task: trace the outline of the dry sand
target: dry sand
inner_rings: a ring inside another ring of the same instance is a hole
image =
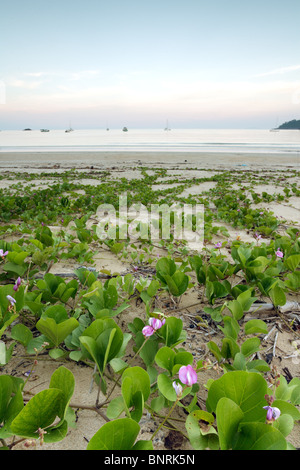
[[[21,181],[17,179],[6,179],[9,175],[8,171],[33,173],[46,172],[62,173],[70,168],[78,171],[90,169],[110,171],[110,179],[129,178],[139,178],[142,174],[135,168],[148,167],[160,167],[168,170],[167,177],[159,180],[162,189],[174,186],[165,184],[169,178],[204,177],[212,177],[215,171],[228,169],[245,170],[256,170],[266,175],[276,171],[283,177],[287,168],[300,170],[300,156],[288,154],[258,155],[242,154],[159,152],[147,153],[121,152],[33,153],[0,153],[0,174],[3,178],[0,186],[4,188]],[[63,363],[73,372],[75,379],[75,390],[71,403],[76,410],[76,428],[70,428],[67,436],[62,442],[42,445],[41,450],[85,450],[88,441],[105,422],[102,416],[87,408],[95,404],[97,389],[95,384],[90,391],[92,370],[74,362],[57,362],[42,358],[35,367],[35,372],[27,387],[33,394],[48,387],[52,372]],[[197,290],[192,289],[182,297],[180,308],[173,312],[181,318],[187,331],[187,340],[184,347],[193,353],[196,360],[203,358],[207,351],[206,343],[211,339],[217,342],[221,338],[218,331],[194,328],[193,319],[195,315],[202,315],[205,304],[199,299]],[[292,377],[299,377],[299,360],[290,357],[294,352],[291,342],[294,338],[290,331],[283,328],[278,317],[269,312],[265,318],[269,321],[270,328],[273,324],[279,325],[276,353],[272,363],[281,371],[288,370]],[[100,250],[95,259],[96,269],[109,269],[113,272],[133,272],[129,262],[121,261],[108,250]],[[300,225],[300,210],[298,198],[292,198],[288,204],[261,204],[261,207],[268,207],[277,215],[286,217],[288,223],[292,222]],[[165,429],[158,433],[154,442],[154,449],[191,449],[187,439],[170,440],[169,431]],[[22,377],[24,372],[32,365],[29,360],[23,358],[24,351],[20,345],[13,358],[1,373],[12,374]],[[141,431],[138,439],[149,439],[158,425],[146,413],[140,423]],[[124,326],[137,316],[144,317],[144,305],[134,305],[120,317],[120,325]],[[200,387],[199,398],[201,404],[205,405],[206,391],[204,385],[209,378],[219,378],[218,372],[213,370],[199,374]],[[70,260],[65,263],[58,263],[52,267],[52,273],[71,272],[74,268],[74,263]],[[300,447],[299,425],[296,425],[289,439],[296,447]],[[214,184],[201,183],[198,188],[192,185],[190,193],[197,194],[210,189]],[[265,185],[271,193],[283,189],[273,184],[267,185],[259,181],[260,189],[265,190]],[[37,186],[53,184],[53,178],[48,181],[35,179],[31,182]],[[241,230],[239,235],[243,241],[253,241],[251,234]],[[275,343],[272,334],[263,347],[271,349]],[[96,179],[79,180],[81,184],[98,184]],[[230,237],[235,239],[237,232],[227,225]],[[180,408],[177,417],[186,419],[186,416]],[[171,307],[166,304],[160,306],[163,310]],[[299,185],[299,177],[292,179]],[[21,443],[16,449],[22,449]],[[300,301],[299,294],[295,300]],[[181,429],[186,432],[183,424]],[[186,195],[190,189],[185,189]]]

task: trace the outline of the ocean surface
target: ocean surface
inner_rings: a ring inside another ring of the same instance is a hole
[[[206,152],[267,154],[271,153],[300,155],[300,130],[283,130],[279,131],[261,130],[221,129],[173,129],[169,130],[159,129],[129,129],[127,133],[121,129],[75,130],[67,133],[63,130],[51,130],[45,133],[39,130],[23,131],[4,130],[0,131],[0,152],[82,152],[96,152],[100,151],[111,152]]]

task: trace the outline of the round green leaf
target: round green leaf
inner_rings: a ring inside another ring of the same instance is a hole
[[[19,436],[31,438],[38,438],[38,432],[37,434],[38,428],[45,429],[52,424],[60,413],[64,396],[62,391],[58,389],[48,389],[40,392],[32,398],[11,423],[11,429],[13,433]]]
[[[133,446],[138,434],[140,430],[139,424],[133,420],[129,418],[116,419],[118,420],[111,421],[102,426],[90,440],[86,450],[130,450]]]

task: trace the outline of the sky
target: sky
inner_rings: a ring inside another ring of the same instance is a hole
[[[300,119],[300,0],[167,0],[53,0],[46,2],[39,0],[0,0],[0,129],[46,128],[61,129],[71,126],[78,129],[118,128],[124,125],[134,128],[164,128],[167,120],[171,128],[234,128],[267,129],[292,119]]]

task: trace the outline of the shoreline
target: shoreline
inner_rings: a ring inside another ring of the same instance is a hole
[[[80,152],[76,151],[65,151],[63,152],[0,152],[0,170],[12,171],[24,169],[80,169],[93,167],[95,169],[101,169],[119,165],[129,167],[142,165],[149,166],[163,165],[176,166],[180,165],[214,169],[228,167],[252,167],[264,169],[268,169],[276,167],[300,167],[300,154],[278,153],[265,153],[199,152],[185,152],[177,151],[171,152],[159,151],[137,152],[127,151],[102,151],[92,152],[84,151]]]

